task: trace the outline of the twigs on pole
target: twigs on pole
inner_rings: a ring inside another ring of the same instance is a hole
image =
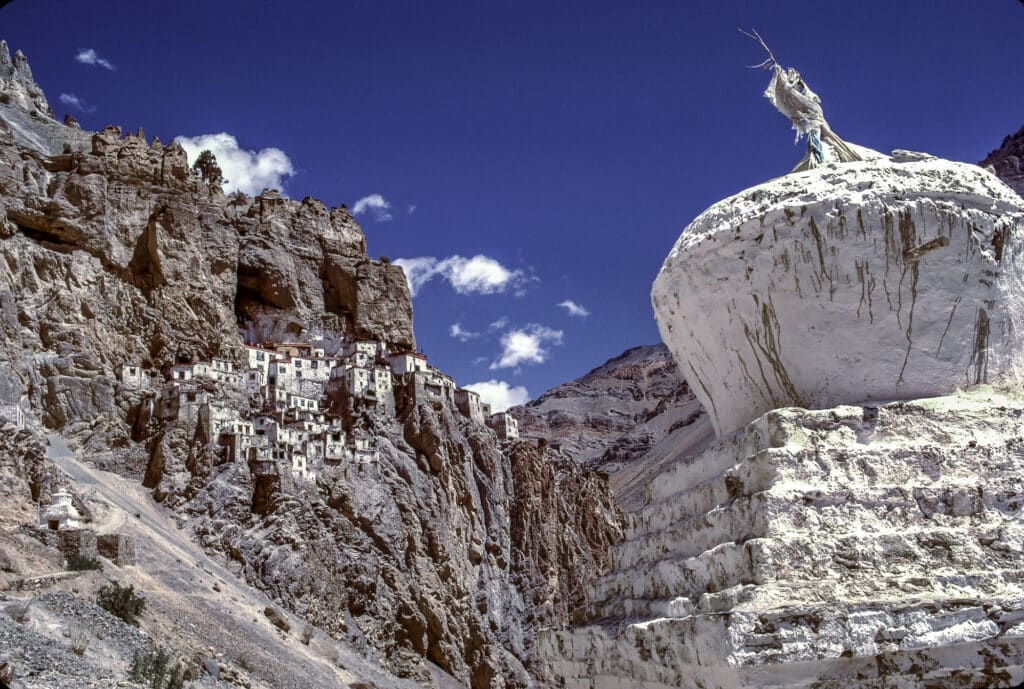
[[[749,33],[739,28],[738,29],[739,32],[752,39],[757,41],[767,54],[769,56],[764,61],[756,65],[747,66],[748,68],[757,69],[773,69],[778,63],[773,53],[762,38],[754,28]]]

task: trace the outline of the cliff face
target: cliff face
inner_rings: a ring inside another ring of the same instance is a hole
[[[182,147],[109,128],[95,134],[53,121],[41,92],[17,59],[6,60],[0,53],[0,169],[0,405],[9,416],[19,406],[28,416],[26,432],[36,445],[43,432],[59,434],[88,462],[152,488],[152,497],[239,577],[388,671],[427,684],[433,667],[476,689],[532,686],[541,670],[532,648],[538,628],[563,621],[582,600],[583,579],[605,567],[607,546],[620,535],[619,518],[604,480],[572,464],[561,464],[531,443],[499,442],[492,430],[464,419],[450,404],[417,401],[412,389],[397,388],[397,410],[335,395],[321,402],[373,447],[374,463],[323,468],[314,480],[300,480],[286,467],[229,461],[226,446],[210,430],[209,406],[197,415],[163,413],[180,389],[161,382],[171,364],[224,358],[247,369],[244,341],[321,341],[328,352],[355,338],[386,342],[392,351],[415,348],[409,291],[402,269],[366,258],[363,232],[345,208],[329,209],[317,200],[292,201],[270,190],[254,198],[224,194],[192,173]],[[246,419],[268,411],[267,400],[210,381],[188,388],[214,401],[218,412]],[[2,468],[15,491],[39,490],[41,483],[16,463]],[[152,383],[129,386],[120,374],[122,365],[140,366]]]
[[[148,143],[141,134],[124,137],[113,127],[91,137],[91,151],[51,155],[17,143],[4,106],[0,109],[0,229],[4,262],[0,275],[5,299],[0,323],[7,348],[1,356],[17,368],[35,406],[48,399],[43,423],[56,429],[109,412],[115,406],[112,375],[124,363],[137,363],[156,373],[178,359],[238,358],[242,341],[238,324],[252,323],[247,333],[266,339],[322,338],[337,342],[343,334],[375,337],[404,346],[414,346],[411,302],[401,269],[366,259],[362,231],[344,208],[331,210],[311,198],[295,203],[270,190],[255,198],[228,197],[191,175],[184,151],[175,144]],[[39,378],[32,378],[21,362],[32,360]],[[79,395],[82,378],[91,380],[87,396]],[[79,405],[61,401],[73,396]],[[75,141],[78,130],[67,128]]]
[[[979,165],[986,167],[990,166],[1000,178],[1020,195],[1024,197],[1024,126],[1017,133],[1005,137],[1000,147],[992,151]]]
[[[555,387],[529,403],[510,410],[518,420],[522,434],[542,437],[559,446],[560,451],[577,462],[601,467],[604,471],[615,472],[631,457],[640,455],[677,423],[685,423],[688,413],[681,418],[669,412],[695,400],[681,376],[667,348],[660,344],[633,348],[577,379]],[[699,413],[699,408],[695,407],[688,412]]]

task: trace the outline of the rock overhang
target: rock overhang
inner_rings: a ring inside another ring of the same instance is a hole
[[[661,334],[721,434],[736,430],[769,409],[786,406],[828,407],[844,403],[932,396],[977,383],[1021,380],[1019,360],[1023,286],[1020,251],[1024,201],[996,177],[980,167],[899,151],[891,157],[824,166],[770,180],[710,206],[686,228],[668,256],[653,287],[652,298]]]

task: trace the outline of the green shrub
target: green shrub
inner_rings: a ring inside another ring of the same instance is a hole
[[[100,588],[97,597],[97,604],[112,614],[118,617],[127,623],[137,626],[138,618],[143,612],[145,607],[145,598],[135,593],[132,585],[123,587],[115,581]]]
[[[392,262],[391,261],[389,257],[385,255],[381,255],[378,259],[380,263],[387,265],[388,265]]]
[[[203,150],[199,155],[193,165],[193,169],[199,172],[201,179],[211,185],[223,185],[228,181],[223,178],[222,170],[218,164],[215,155],[209,150]]]

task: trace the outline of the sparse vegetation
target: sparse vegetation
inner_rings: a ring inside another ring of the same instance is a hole
[[[85,571],[92,570],[103,571],[103,564],[98,558],[79,555],[68,559],[65,568],[69,571]]]
[[[35,599],[28,599],[26,601],[15,603],[13,607],[9,609],[9,614],[14,621],[19,624],[23,624],[28,621],[30,608]]]
[[[385,255],[381,255],[378,259],[380,263],[387,265],[388,265],[392,262],[391,261],[389,257]]]
[[[85,653],[92,638],[91,634],[86,629],[79,627],[72,629],[71,638],[71,649],[76,655],[81,656]]]
[[[306,624],[304,628],[302,633],[301,640],[303,644],[308,646],[314,637],[315,633],[314,627],[310,624]]]
[[[129,680],[142,684],[153,689],[181,689],[184,685],[186,677],[186,667],[179,661],[175,661],[171,665],[172,657],[168,651],[162,648],[135,652],[129,674]]]
[[[97,596],[97,604],[109,612],[129,624],[137,625],[139,616],[144,612],[145,604],[145,597],[135,593],[132,584],[124,588],[116,582],[111,582],[99,590]]]
[[[223,178],[223,173],[214,154],[208,149],[202,151],[193,164],[193,168],[199,172],[201,179],[209,184],[221,186],[228,181]]]
[[[71,154],[73,151],[71,145],[68,143],[64,143],[62,149],[62,153],[65,154]]]

